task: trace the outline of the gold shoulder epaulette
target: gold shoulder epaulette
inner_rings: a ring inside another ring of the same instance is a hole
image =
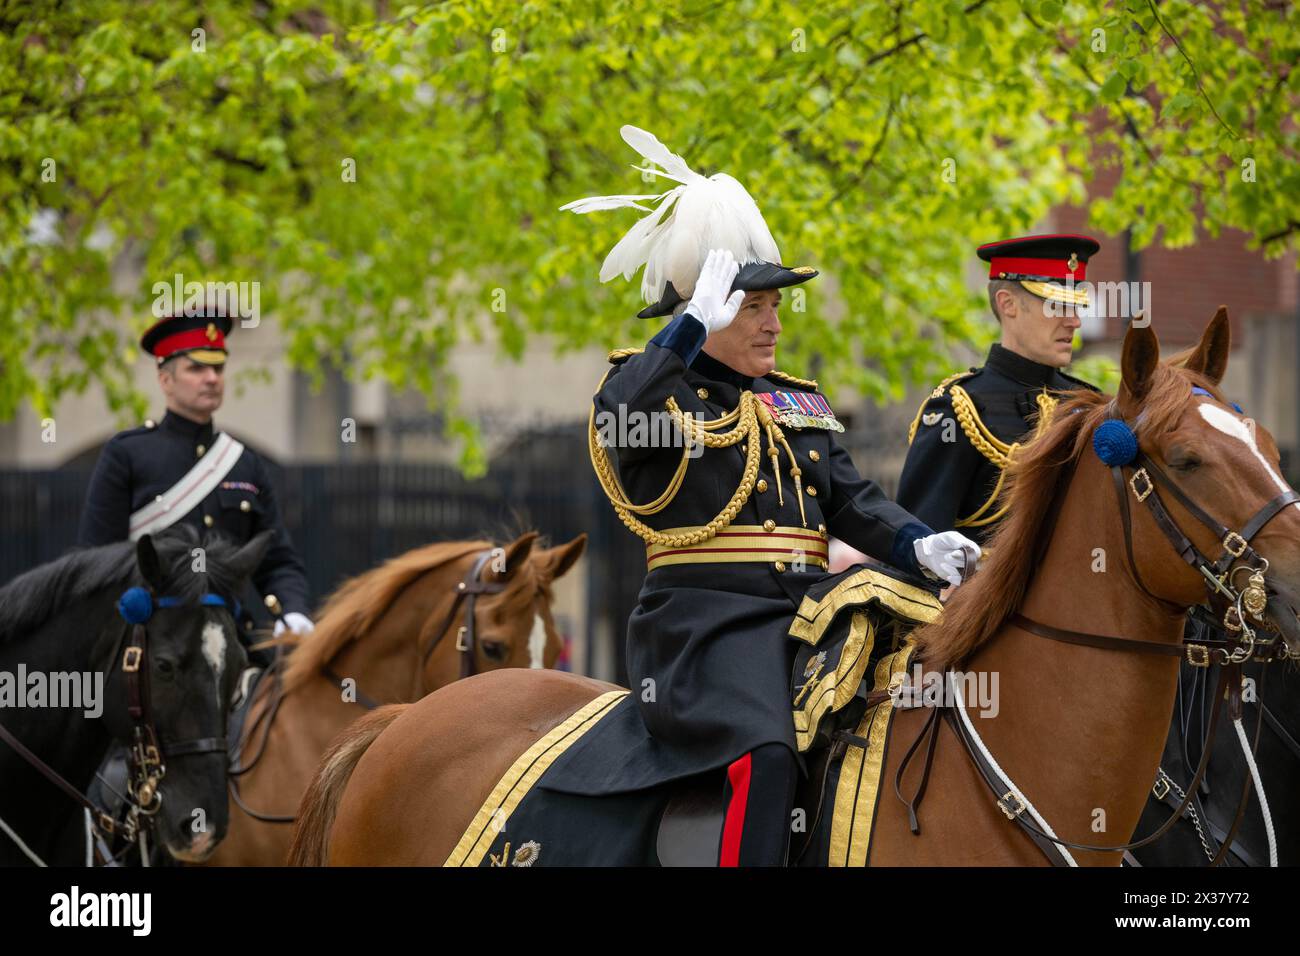
[[[625,361],[632,356],[643,352],[644,348],[626,348],[622,349],[615,349],[608,353],[608,361],[612,364],[619,364]]]
[[[773,370],[764,377],[775,379],[805,389],[815,391],[819,389],[818,383],[814,380],[803,379],[778,370]]]
[[[916,431],[921,419],[925,406],[932,399],[941,397],[948,386],[957,381],[975,374],[971,369],[951,375],[944,379],[923,399],[909,428],[908,437],[909,446],[913,441]]]

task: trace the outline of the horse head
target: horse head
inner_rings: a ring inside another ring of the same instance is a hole
[[[1221,307],[1206,327],[1198,344],[1186,354],[1161,364],[1157,337],[1151,327],[1133,323],[1125,337],[1121,359],[1122,382],[1111,413],[1128,424],[1137,440],[1132,462],[1117,462],[1133,468],[1126,491],[1133,513],[1133,560],[1138,581],[1150,595],[1181,607],[1205,601],[1209,587],[1211,605],[1234,633],[1247,637],[1255,629],[1267,632],[1258,638],[1266,642],[1282,639],[1291,656],[1300,655],[1300,505],[1281,473],[1278,447],[1271,434],[1227,398],[1219,388],[1228,363],[1230,328],[1226,309]],[[1212,565],[1212,578],[1203,565]]]
[[[495,589],[479,597],[475,605],[477,658],[476,671],[507,667],[553,667],[562,649],[562,639],[556,629],[551,609],[554,598],[552,584],[571,569],[585,550],[586,534],[580,535],[565,544],[543,549],[537,549],[538,532],[526,532],[506,546],[494,549],[479,573],[479,580]]]
[[[139,586],[128,590],[118,607],[129,624],[109,677],[110,699],[125,700],[127,706],[107,708],[103,717],[112,736],[137,750],[130,786],[134,800],[151,815],[156,837],[171,856],[186,863],[206,860],[224,836],[228,822],[226,787],[227,755],[226,736],[230,702],[247,658],[235,624],[236,596],[263,558],[272,534],[264,531],[239,549],[219,537],[200,542],[196,534],[183,527],[154,539],[145,534],[136,544]]]

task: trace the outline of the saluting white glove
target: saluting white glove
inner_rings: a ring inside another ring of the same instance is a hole
[[[917,560],[922,567],[955,587],[962,583],[962,572],[965,567],[973,570],[982,550],[974,541],[955,531],[946,531],[917,539],[913,545]]]
[[[731,324],[745,296],[744,289],[728,294],[739,270],[735,257],[729,250],[711,249],[708,254],[697,281],[693,295],[684,311],[703,324],[708,334],[721,330]]]
[[[314,630],[314,624],[307,616],[297,612],[288,612],[275,622],[272,636],[278,636],[287,629],[296,635],[308,634]]]

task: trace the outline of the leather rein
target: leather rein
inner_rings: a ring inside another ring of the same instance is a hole
[[[1290,657],[1280,634],[1259,643],[1249,620],[1272,627],[1264,617],[1268,596],[1264,576],[1269,564],[1249,543],[1285,506],[1300,501],[1300,492],[1291,489],[1271,499],[1250,518],[1240,532],[1230,531],[1190,500],[1146,454],[1139,452],[1134,461],[1135,471],[1126,483],[1122,466],[1110,466],[1120,506],[1129,568],[1138,587],[1149,597],[1165,605],[1172,603],[1151,593],[1141,578],[1133,554],[1131,517],[1126,485],[1138,502],[1146,505],[1161,531],[1182,559],[1205,578],[1209,605],[1222,615],[1223,627],[1234,636],[1227,640],[1203,639],[1171,645],[1076,631],[1043,624],[1016,612],[1007,622],[1027,633],[1061,643],[1187,659],[1193,666],[1208,667],[1212,659],[1221,665],[1205,745],[1193,779],[1180,802],[1168,819],[1147,837],[1124,844],[1107,846],[1074,843],[1055,836],[988,754],[965,713],[958,715],[954,706],[943,702],[934,707],[900,764],[895,779],[895,794],[908,807],[910,830],[919,835],[917,810],[926,788],[942,714],[1007,817],[1023,829],[1053,865],[1070,865],[1073,861],[1063,848],[1126,853],[1161,838],[1185,813],[1205,775],[1217,727],[1220,700],[1227,696],[1232,720],[1242,718],[1241,663],[1253,659],[1266,663]],[[1214,561],[1201,552],[1168,513],[1156,485],[1160,485],[1216,536],[1224,552]],[[927,735],[928,740],[920,785],[910,801],[902,797],[901,780],[911,758]],[[1248,778],[1232,825],[1210,865],[1222,862],[1241,823],[1251,787]],[[1251,572],[1246,587],[1238,589],[1234,579],[1242,570]],[[1050,521],[1054,524],[1061,500],[1059,493]],[[866,741],[844,733],[853,744],[866,745]],[[1258,747],[1260,724],[1256,725],[1254,748]],[[868,696],[888,698],[888,690]],[[1040,820],[1041,827],[1029,821],[1031,815]]]
[[[164,757],[174,758],[191,755],[227,751],[226,737],[210,737],[162,743],[154,722],[150,694],[150,660],[147,628],[144,623],[127,623],[116,645],[113,659],[118,660],[124,677],[127,712],[132,724],[132,737],[128,746],[127,815],[121,822],[95,804],[93,800],[27,747],[1,724],[0,738],[53,785],[89,813],[92,824],[109,837],[120,836],[129,843],[143,837],[144,823],[157,814],[162,804],[161,782],[166,772]],[[226,602],[217,595],[204,594],[200,604],[226,607]],[[179,600],[165,597],[153,601],[158,606],[178,606]]]
[[[448,634],[463,606],[464,622],[457,628],[456,649],[460,658],[459,677],[463,679],[478,673],[477,656],[476,599],[483,594],[494,594],[506,589],[503,582],[480,580],[481,572],[498,549],[491,548],[479,553],[467,575],[456,584],[452,604],[420,654],[421,673],[442,639]],[[237,806],[248,815],[261,822],[287,824],[296,821],[296,815],[263,813],[252,809],[245,804],[239,791],[238,778],[252,770],[264,755],[272,725],[285,696],[282,679],[284,665],[288,658],[281,644],[266,676],[272,679],[270,703],[260,712],[246,735],[250,740],[260,731],[257,748],[249,762],[231,766],[228,771],[230,793]],[[384,704],[355,687],[355,703],[367,710],[374,710]],[[341,686],[344,679],[326,663],[321,668],[321,672],[330,682]]]

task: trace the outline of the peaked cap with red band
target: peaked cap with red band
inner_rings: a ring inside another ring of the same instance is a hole
[[[165,317],[148,329],[141,338],[141,347],[156,358],[158,365],[173,357],[184,354],[194,361],[209,365],[222,365],[227,359],[225,337],[232,329],[232,320],[215,310],[206,310],[203,314],[192,316],[184,315]]]
[[[1087,261],[1100,250],[1100,244],[1091,237],[1067,234],[1024,237],[985,244],[978,248],[977,256],[990,263],[989,279],[1017,281],[1029,292],[1042,298],[1073,305],[1086,306],[1088,302],[1086,287],[1079,287],[1086,279]]]

